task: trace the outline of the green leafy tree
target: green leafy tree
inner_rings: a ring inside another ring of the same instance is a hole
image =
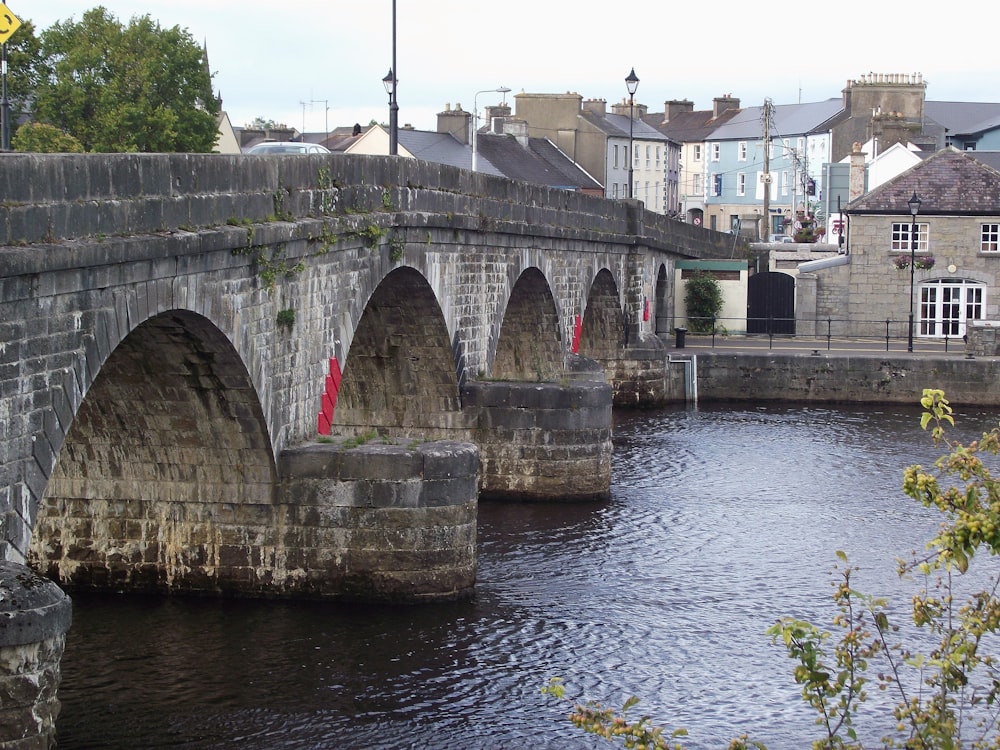
[[[42,33],[43,76],[38,87],[34,107],[35,120],[56,126],[77,138],[89,152],[210,152],[217,138],[216,116],[220,107],[211,90],[211,77],[204,60],[204,53],[185,29],[163,29],[148,16],[134,17],[126,27],[101,6],[86,12],[80,22],[66,21],[57,23]]]
[[[685,303],[688,325],[691,330],[697,332],[711,332],[715,324],[715,320],[721,311],[723,304],[723,295],[718,281],[710,274],[699,271],[686,281],[685,288]]]
[[[39,123],[29,123],[19,128],[13,138],[11,145],[15,151],[24,152],[53,153],[81,153],[85,150],[77,139],[53,126]]]
[[[30,20],[25,20],[7,43],[8,68],[7,89],[13,123],[15,124],[30,111],[30,103],[39,83],[41,74],[41,43],[35,32],[34,26]]]

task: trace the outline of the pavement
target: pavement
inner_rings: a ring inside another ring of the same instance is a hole
[[[760,354],[770,351],[777,353],[815,353],[819,356],[827,353],[848,354],[888,354],[915,356],[946,356],[960,358],[966,358],[965,342],[961,338],[941,339],[914,339],[912,354],[908,350],[908,342],[904,339],[890,339],[887,344],[886,339],[852,339],[799,336],[791,337],[759,335],[744,336],[734,335],[694,335],[687,333],[684,348],[675,347],[675,338],[668,341],[667,349],[672,352],[690,351],[696,353],[711,350],[722,352],[735,352],[739,351]]]

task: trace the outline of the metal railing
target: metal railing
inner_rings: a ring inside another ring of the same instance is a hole
[[[768,349],[781,348],[808,348],[832,350],[836,348],[865,349],[878,348],[887,352],[901,349],[906,352],[908,341],[908,320],[866,320],[826,318],[812,319],[796,318],[689,318],[682,329],[685,344],[703,346],[710,341],[710,347],[750,345],[761,348],[766,341]],[[964,337],[944,333],[940,335],[925,335],[920,332],[922,323],[918,323],[913,340],[914,351],[935,352],[964,351]],[[658,331],[659,335],[678,336],[678,328],[672,325],[668,332]],[[740,328],[735,331],[726,325],[727,321]],[[938,330],[944,327],[940,321],[935,324]]]

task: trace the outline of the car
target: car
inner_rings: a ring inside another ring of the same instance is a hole
[[[292,142],[268,141],[257,144],[248,149],[245,153],[254,155],[267,154],[327,154],[331,153],[327,148],[319,144],[302,142]]]

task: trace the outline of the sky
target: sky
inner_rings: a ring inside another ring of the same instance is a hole
[[[392,64],[394,4],[398,123],[426,130],[436,129],[436,113],[459,106],[468,111],[503,101],[495,89],[508,86],[511,105],[515,93],[578,93],[586,99],[605,99],[610,104],[628,98],[624,80],[633,67],[640,80],[635,101],[658,113],[666,100],[689,99],[697,109],[711,109],[713,97],[733,95],[745,106],[760,105],[768,97],[777,105],[839,98],[848,80],[871,74],[920,74],[927,83],[927,100],[1000,102],[1000,62],[992,35],[1000,18],[1000,5],[982,5],[977,22],[935,22],[916,6],[890,14],[860,0],[847,0],[828,6],[756,6],[733,0],[711,0],[706,4],[677,5],[659,0],[635,0],[623,5],[598,1],[508,0],[487,3],[476,0],[305,0],[292,3],[257,0],[104,0],[91,3],[62,0],[3,0],[20,20],[32,20],[38,33],[58,21],[79,20],[87,10],[101,4],[122,23],[146,14],[163,27],[179,26],[207,47],[214,86],[234,127],[245,126],[257,116],[309,132],[323,132],[338,127],[389,121],[388,97],[382,82]]]

